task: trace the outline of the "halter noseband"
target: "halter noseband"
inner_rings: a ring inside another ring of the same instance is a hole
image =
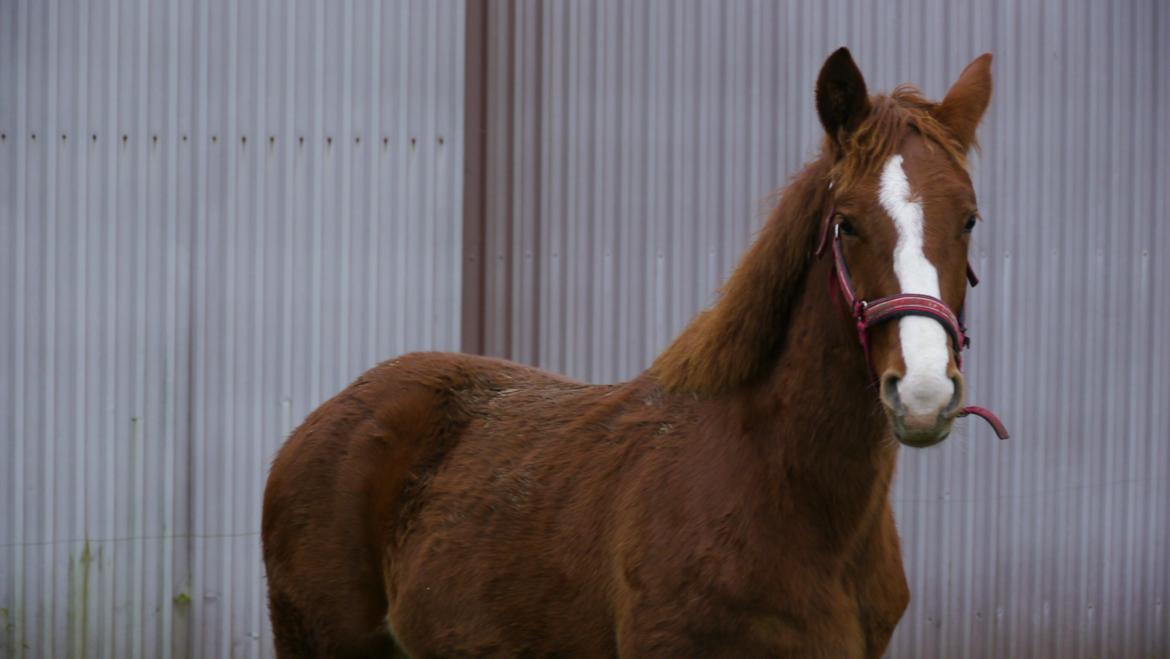
[[[872,374],[873,366],[870,354],[868,334],[870,328],[888,321],[911,315],[927,317],[938,321],[950,337],[957,367],[961,370],[962,364],[961,350],[970,346],[970,340],[962,320],[963,310],[957,316],[944,301],[933,296],[903,293],[870,300],[858,299],[844,256],[839,224],[834,224],[831,238],[833,257],[830,286],[839,290],[855,321],[859,341]],[[1007,429],[992,411],[976,406],[968,406],[961,409],[956,416],[976,415],[987,421],[1001,440],[1009,438]],[[822,255],[829,241],[829,231],[835,212],[834,206],[830,204],[822,222],[816,256]],[[968,262],[965,276],[971,287],[977,286],[979,280]]]

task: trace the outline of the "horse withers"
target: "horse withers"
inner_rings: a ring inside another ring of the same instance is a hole
[[[929,102],[910,86],[871,96],[847,49],[831,54],[818,76],[815,105],[826,135],[820,155],[796,175],[712,307],[700,313],[644,374],[629,382],[595,387],[507,361],[457,354],[410,354],[377,365],[311,414],[278,452],[265,491],[262,535],[276,648],[279,656],[684,656],[873,657],[881,655],[910,598],[888,496],[899,443],[919,447],[940,442],[965,408],[959,363],[969,240],[978,210],[965,159],[991,95],[990,54],[972,61],[940,103]]]

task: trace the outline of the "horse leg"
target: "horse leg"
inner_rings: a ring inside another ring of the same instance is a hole
[[[670,588],[671,596],[656,596],[645,591],[639,594],[637,604],[619,613],[616,633],[619,657],[772,657],[798,659],[861,659],[865,654],[865,642],[855,600],[847,589],[829,587],[817,593],[813,607],[799,597],[781,599],[803,603],[800,608],[789,610],[767,606],[756,608],[730,606],[697,593],[687,597],[684,589]]]
[[[875,658],[883,655],[891,637],[909,602],[910,595],[904,572],[898,539],[892,511],[887,501],[875,527],[863,544],[849,574],[849,578],[857,603],[861,623],[866,642],[866,656]]]
[[[860,639],[856,627],[844,627],[830,630],[792,629],[781,623],[762,617],[747,628],[718,632],[685,630],[643,629],[618,633],[618,656],[623,658],[652,657],[725,657],[729,659],[743,657],[773,657],[781,659],[845,659],[862,657]]]
[[[386,605],[377,578],[367,578],[359,571],[332,570],[327,574],[333,579],[322,579],[321,575],[289,565],[278,565],[271,558],[268,562],[269,576],[269,612],[273,630],[276,655],[282,659],[322,657],[396,657],[397,648],[385,622]]]
[[[288,594],[270,583],[269,588],[269,613],[273,631],[276,656],[280,659],[298,659],[312,657],[318,654],[312,633],[304,618],[303,613]]]

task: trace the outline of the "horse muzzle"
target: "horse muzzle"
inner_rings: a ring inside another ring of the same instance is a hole
[[[963,398],[963,382],[961,376],[956,374],[951,377],[949,394],[942,399],[941,404],[923,410],[921,405],[907,406],[902,399],[899,384],[902,379],[899,375],[887,372],[881,379],[881,401],[890,419],[893,431],[900,443],[913,448],[924,448],[940,443],[949,435]]]

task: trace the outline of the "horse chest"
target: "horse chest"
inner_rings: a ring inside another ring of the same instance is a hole
[[[895,531],[884,498],[879,497],[853,523],[855,530],[841,537],[824,534],[823,520],[788,507],[785,515],[770,507],[743,508],[741,496],[731,498],[732,503],[714,505],[715,496],[701,493],[689,501],[673,498],[678,520],[688,520],[676,526],[670,515],[649,514],[649,510],[673,510],[670,506],[647,501],[645,514],[633,515],[627,528],[627,550],[621,558],[622,589],[617,600],[626,607],[617,625],[632,636],[630,654],[672,655],[705,654],[732,649],[738,656],[816,656],[855,657],[880,655],[908,600]]]

